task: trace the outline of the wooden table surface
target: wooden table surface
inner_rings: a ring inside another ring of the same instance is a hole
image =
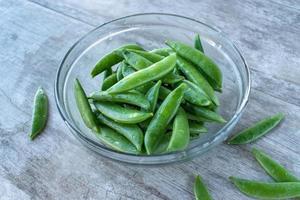
[[[228,180],[228,176],[234,175],[246,178],[269,181],[270,179],[259,166],[252,157],[250,151],[253,146],[260,148],[282,163],[295,174],[300,176],[300,5],[298,0],[247,0],[243,1],[235,0],[188,0],[169,1],[157,0],[138,1],[120,0],[103,1],[91,0],[0,0],[0,163],[0,200],[55,199],[73,200],[78,199],[165,199],[174,200],[193,199],[192,186],[195,174],[201,174],[214,198],[227,200],[248,199],[237,190]],[[107,21],[123,16],[143,12],[163,12],[179,14],[208,22],[217,25],[241,49],[251,69],[252,79],[252,88],[249,105],[234,131],[241,130],[257,120],[282,111],[287,115],[283,123],[270,134],[255,143],[238,147],[221,144],[204,155],[185,163],[149,168],[126,165],[104,158],[85,148],[73,137],[57,111],[54,98],[53,89],[56,71],[63,57],[72,44],[93,28]],[[33,142],[29,140],[27,134],[30,129],[32,104],[34,93],[39,85],[43,86],[49,95],[50,105],[49,123],[44,133]]]

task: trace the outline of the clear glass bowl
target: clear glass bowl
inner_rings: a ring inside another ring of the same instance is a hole
[[[196,20],[181,16],[169,14],[150,13],[133,15],[111,21],[100,26],[90,32],[73,45],[64,58],[58,70],[55,85],[55,96],[58,109],[63,119],[73,134],[86,146],[104,156],[112,159],[129,163],[149,165],[162,164],[177,162],[193,158],[225,140],[229,136],[230,132],[237,123],[248,100],[250,89],[250,77],[249,70],[244,59],[238,49],[224,36],[220,30],[212,26]],[[107,53],[118,47],[128,43],[137,43],[149,50],[161,47],[167,47],[164,43],[167,39],[180,41],[192,45],[195,32],[200,34],[205,53],[217,63],[223,74],[223,92],[218,94],[221,104],[219,111],[222,116],[227,120],[226,124],[209,123],[209,133],[198,139],[193,139],[186,150],[179,152],[148,156],[144,155],[133,155],[115,151],[103,145],[83,123],[77,108],[74,97],[73,90],[74,79],[78,77],[87,93],[94,91],[100,88],[102,79],[102,75],[92,79],[90,75],[91,70],[99,59]]]

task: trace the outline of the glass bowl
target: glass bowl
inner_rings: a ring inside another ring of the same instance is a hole
[[[204,152],[225,140],[229,136],[230,132],[237,123],[248,101],[250,89],[250,77],[249,70],[244,59],[239,51],[223,34],[220,30],[212,26],[196,20],[181,16],[171,14],[149,13],[147,14],[138,14],[120,18],[104,24],[98,27],[90,32],[73,45],[64,58],[58,70],[55,85],[55,96],[58,109],[63,119],[73,134],[86,146],[103,156],[116,160],[134,164],[149,165],[163,164],[183,161],[194,157]],[[187,148],[183,151],[157,155],[135,155],[118,152],[104,146],[84,124],[77,109],[73,92],[74,78],[79,78],[87,94],[100,88],[102,79],[102,75],[91,79],[90,72],[100,58],[107,53],[118,47],[128,43],[137,43],[149,50],[161,47],[167,47],[164,43],[167,39],[180,41],[188,44],[193,45],[193,39],[196,33],[200,34],[205,53],[217,63],[223,74],[223,92],[218,94],[221,105],[218,112],[228,121],[224,124],[210,123],[208,127],[209,132],[198,139],[192,140]]]

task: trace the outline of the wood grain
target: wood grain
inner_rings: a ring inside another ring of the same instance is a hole
[[[299,23],[300,19],[299,4],[276,1],[227,1],[216,0],[212,1],[133,1],[105,1],[87,0],[83,1],[59,0],[41,0],[37,1],[15,0],[0,0],[0,137],[0,199],[142,199],[193,199],[192,188],[194,174],[201,174],[215,199],[228,199],[235,200],[248,198],[238,192],[228,180],[228,176],[233,175],[260,180],[270,180],[251,155],[250,151],[253,146],[261,148],[300,177],[300,123],[300,80],[299,55],[300,49],[299,36],[300,28]],[[253,88],[248,106],[235,131],[236,132],[269,115],[279,112],[287,113],[283,123],[269,135],[253,144],[241,146],[230,146],[222,144],[203,155],[191,161],[179,164],[147,168],[123,164],[104,158],[85,148],[72,136],[57,111],[53,95],[53,86],[56,70],[64,55],[73,43],[95,26],[117,17],[144,11],[145,7],[150,12],[170,12],[210,21],[220,27],[242,49],[251,68],[253,80],[252,84]],[[32,99],[37,88],[41,83],[49,95],[50,109],[49,123],[44,133],[33,142],[29,140],[27,134],[30,129]]]

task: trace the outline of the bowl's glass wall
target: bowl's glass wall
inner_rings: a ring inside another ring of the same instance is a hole
[[[247,101],[249,90],[249,75],[243,59],[237,50],[228,40],[223,37],[221,32],[214,28],[199,22],[182,17],[172,15],[151,14],[147,15],[139,15],[122,18],[106,24],[94,30],[78,42],[69,52],[65,58],[58,73],[56,84],[56,96],[61,114],[72,131],[86,145],[105,156],[127,162],[146,164],[152,164],[167,163],[186,159],[194,156],[206,150],[210,147],[224,140],[238,120],[239,116]],[[120,153],[109,149],[104,146],[95,138],[93,133],[84,125],[76,106],[73,91],[73,85],[75,77],[79,78],[87,94],[100,88],[102,80],[102,75],[92,79],[90,75],[90,71],[102,56],[116,48],[128,43],[135,43],[139,44],[148,50],[167,46],[163,44],[167,39],[180,41],[192,45],[195,32],[200,34],[205,53],[217,63],[223,74],[223,92],[218,94],[220,99],[221,105],[218,111],[228,121],[226,125],[213,123],[209,124],[209,133],[198,139],[193,140],[189,146],[185,151],[156,156],[137,156]]]

